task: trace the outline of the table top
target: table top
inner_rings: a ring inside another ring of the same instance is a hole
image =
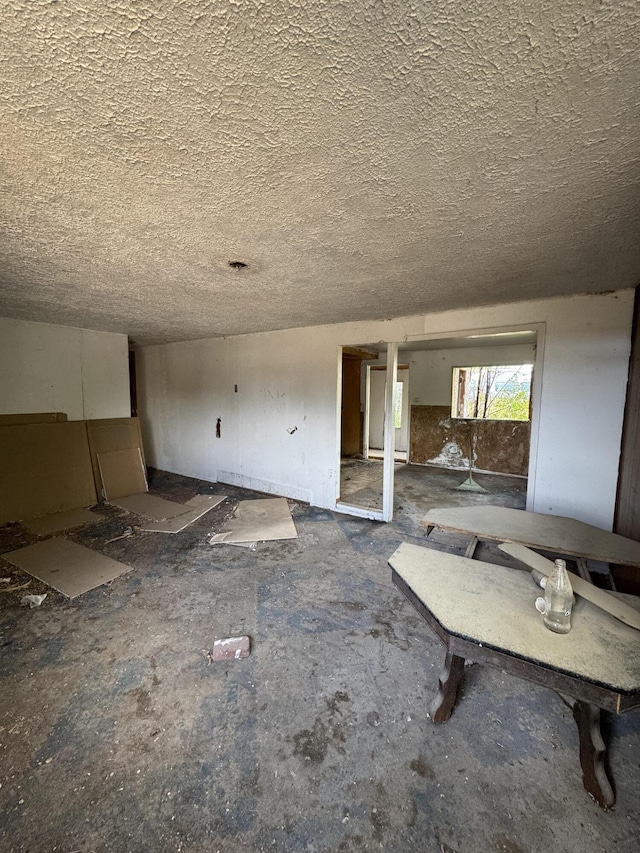
[[[388,560],[392,568],[447,633],[556,671],[571,677],[591,682],[618,693],[631,694],[640,692],[640,632],[628,626],[579,596],[572,612],[572,630],[564,636],[547,630],[533,603],[542,592],[532,581],[530,573],[469,559],[429,548],[403,543]]]
[[[497,506],[485,505],[466,507],[438,507],[428,511],[422,522],[424,526],[433,526],[475,536],[482,540],[516,543],[562,555],[574,556],[631,566],[640,567],[640,542],[635,541],[571,518]]]

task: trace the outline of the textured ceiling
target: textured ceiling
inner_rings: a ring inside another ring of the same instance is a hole
[[[631,287],[639,282],[640,4],[633,0],[468,0],[464,3],[385,0],[204,1],[150,0],[2,0],[0,179],[0,316],[128,333],[139,344],[360,319],[374,319],[529,298]],[[249,266],[236,272],[227,263],[238,259]]]

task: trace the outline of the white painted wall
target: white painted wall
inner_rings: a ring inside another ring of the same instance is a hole
[[[370,370],[370,406],[369,429],[369,448],[382,451],[384,444],[385,387],[386,383],[386,370]],[[409,369],[397,370],[397,383],[403,386],[402,413],[402,426],[394,431],[395,435],[395,450],[404,453],[408,452],[409,438]]]
[[[0,413],[7,414],[60,411],[65,412],[70,420],[130,416],[128,360],[128,341],[126,335],[92,331],[0,318]]]
[[[339,435],[338,384],[339,346],[376,341],[402,341],[420,336],[446,337],[541,324],[545,327],[542,376],[537,376],[541,410],[538,433],[535,477],[530,480],[529,509],[571,516],[610,530],[613,516],[630,344],[633,290],[604,294],[525,302],[384,321],[342,324],[143,348],[139,353],[139,401],[149,462],[162,469],[211,480],[218,479],[306,500],[323,507],[335,507]],[[215,439],[215,418],[222,418],[222,438]]]
[[[469,366],[495,365],[533,364],[535,360],[535,345],[520,345],[474,347],[410,352],[411,368],[411,403],[415,405],[450,405],[452,396],[452,371],[454,367]]]

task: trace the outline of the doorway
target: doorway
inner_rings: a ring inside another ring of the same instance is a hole
[[[343,346],[339,353],[339,400],[340,404],[338,476],[336,486],[336,509],[350,514],[377,520],[390,520],[392,516],[393,462],[397,429],[387,430],[384,425],[395,420],[387,414],[392,410],[397,381],[386,383],[386,371],[395,378],[397,371],[397,347],[393,342]],[[371,366],[383,367],[381,401],[380,429],[376,441],[380,445],[378,458],[369,458],[369,440],[371,425]]]
[[[365,458],[376,459],[384,459],[385,392],[387,375],[386,366],[368,366],[369,402],[368,417],[365,411],[365,420],[369,422],[368,444],[365,448]],[[396,382],[393,393],[394,456],[395,462],[407,462],[409,453],[409,423],[410,411],[409,364],[397,364]]]
[[[388,522],[393,516],[394,477],[412,476],[414,485],[438,470],[450,472],[445,481],[478,477],[488,484],[487,493],[476,500],[491,503],[491,482],[498,488],[498,477],[520,477],[522,495],[528,509],[534,504],[537,442],[544,343],[545,324],[465,331],[457,335],[414,335],[399,343],[365,345],[364,350],[376,352],[375,358],[361,358],[359,378],[359,435],[361,452],[345,460],[340,443],[341,475],[336,491],[336,510]],[[474,392],[472,408],[464,409],[461,405]],[[452,485],[451,503],[456,503],[459,494]],[[384,429],[387,423],[393,424],[393,430]],[[395,378],[388,384],[387,375]]]

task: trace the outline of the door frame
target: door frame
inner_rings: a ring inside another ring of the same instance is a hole
[[[431,333],[427,332],[404,336],[402,343],[427,340],[445,340],[451,338],[478,337],[524,331],[536,331],[536,347],[531,394],[531,424],[526,509],[534,511],[536,490],[536,477],[538,453],[546,328],[546,322],[536,322],[511,325],[465,329],[449,329]],[[383,504],[382,511],[340,503],[341,421],[340,405],[342,386],[342,345],[337,350],[337,392],[335,492],[334,511],[341,513],[374,520],[389,522],[393,516],[395,430],[385,429],[384,438],[383,483]],[[393,424],[393,407],[397,378],[398,346],[396,342],[386,342],[386,359],[387,377],[392,376],[392,382],[387,382],[385,401],[385,424]]]
[[[386,424],[393,424],[393,408],[396,382],[398,345],[396,342],[386,342],[386,362],[387,376],[392,375],[392,381],[386,383],[385,393],[383,483],[383,496],[382,509],[378,510],[340,502],[341,454],[341,408],[340,404],[342,389],[342,346],[338,347],[338,394],[336,444],[335,511],[341,513],[369,519],[387,522],[392,520],[393,512],[394,464],[395,430],[386,429]],[[366,448],[368,453],[368,429],[367,414],[369,406],[367,401],[365,412],[366,440]],[[370,395],[370,366],[367,365],[366,395]]]
[[[531,410],[529,460],[527,478],[526,510],[534,512],[535,502],[538,452],[543,379],[543,372],[546,330],[546,322],[536,322],[494,327],[484,327],[463,330],[455,329],[433,333],[427,333],[405,336],[405,342],[429,340],[445,340],[450,338],[481,337],[495,335],[508,334],[513,332],[536,331],[536,352],[534,361],[531,391]]]

